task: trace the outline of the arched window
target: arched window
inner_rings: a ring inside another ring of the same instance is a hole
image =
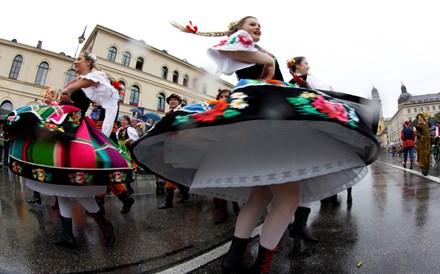
[[[110,46],[110,50],[109,48],[107,59],[111,61],[115,61],[117,53],[117,49],[113,46],[111,48]]]
[[[21,67],[23,61],[23,57],[20,55],[18,55],[14,58],[9,75],[9,78],[17,80],[18,78]]]
[[[178,83],[179,74],[178,71],[174,71],[173,74],[173,81],[174,83]]]
[[[165,108],[165,94],[161,92],[161,94],[160,92],[157,98],[157,111],[159,111],[164,112]]]
[[[11,102],[6,100],[6,101],[3,102],[0,107],[0,120],[2,120],[6,119],[6,116],[14,109],[12,104]]]
[[[130,97],[129,102],[130,105],[133,105],[138,106],[139,102],[139,96],[140,90],[138,86],[137,85],[133,85],[131,89]]]
[[[163,79],[167,79],[168,72],[168,68],[165,66],[163,66],[162,69],[161,73],[162,72],[161,76]]]
[[[65,80],[64,83],[64,87],[76,78],[76,71],[73,69],[69,69],[66,74]]]
[[[183,86],[188,87],[189,80],[189,76],[188,75],[184,75],[183,78]]]
[[[124,93],[123,95],[120,91],[119,96],[119,102],[122,103],[124,102],[125,93],[125,91],[121,91]],[[119,81],[119,83],[125,87],[126,86],[124,81]]]
[[[136,68],[137,70],[141,70],[142,71],[144,63],[144,59],[142,57],[138,57],[136,63]]]
[[[39,85],[44,86],[46,81],[47,76],[49,67],[49,65],[47,62],[43,62],[39,65],[35,81],[34,83],[37,85]]]
[[[128,66],[130,65],[131,55],[128,51],[125,51],[123,55],[122,62],[122,63],[124,66]]]
[[[187,102],[184,98],[184,100],[182,100],[181,106],[183,107],[189,104]]]

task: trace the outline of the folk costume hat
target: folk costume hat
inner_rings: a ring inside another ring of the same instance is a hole
[[[173,93],[168,97],[166,99],[167,104],[169,104],[169,100],[172,98],[176,98],[179,102],[179,105],[182,101],[182,100],[181,96],[177,95],[179,94]]]

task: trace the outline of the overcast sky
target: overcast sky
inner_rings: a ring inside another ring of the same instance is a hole
[[[401,92],[402,81],[410,94],[414,95],[440,93],[440,18],[438,5],[435,0],[383,0],[355,1],[351,0],[253,1],[226,0],[220,1],[186,1],[182,0],[150,1],[115,0],[99,1],[80,0],[67,2],[15,0],[3,1],[0,19],[0,38],[10,40],[16,38],[18,42],[34,46],[41,40],[44,49],[68,54],[73,56],[78,44],[77,39],[87,25],[86,38],[97,24],[106,27],[135,39],[144,40],[147,44],[160,50],[165,49],[170,54],[213,72],[215,67],[206,54],[206,48],[217,43],[220,38],[209,38],[177,32],[169,23],[171,19],[186,25],[190,19],[202,31],[225,31],[230,22],[248,15],[256,16],[262,27],[262,38],[259,45],[274,54],[279,61],[285,80],[291,80],[284,61],[295,56],[306,56],[311,67],[310,72],[318,81],[331,85],[334,90],[370,98],[373,86],[377,88],[381,97],[385,117],[392,117],[397,110],[397,99]],[[228,82],[235,83],[235,77],[227,77]]]

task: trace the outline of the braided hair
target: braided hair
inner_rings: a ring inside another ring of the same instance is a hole
[[[171,26],[172,25],[179,30],[186,33],[192,33],[201,36],[210,37],[214,37],[229,36],[234,33],[241,29],[247,19],[252,18],[253,18],[257,19],[253,16],[246,16],[237,21],[232,21],[228,26],[228,30],[226,31],[201,32],[200,33],[197,26],[193,26],[192,21],[189,21],[189,25],[184,26],[174,21],[170,21]]]

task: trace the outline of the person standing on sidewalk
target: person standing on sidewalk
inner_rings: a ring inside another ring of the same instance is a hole
[[[410,122],[409,121],[405,121],[403,125],[403,129],[401,131],[401,139],[403,143],[403,167],[406,168],[407,166],[407,162],[408,156],[409,154],[410,164],[410,169],[413,169],[414,155],[414,143],[415,135],[413,131],[409,126],[410,126]]]

